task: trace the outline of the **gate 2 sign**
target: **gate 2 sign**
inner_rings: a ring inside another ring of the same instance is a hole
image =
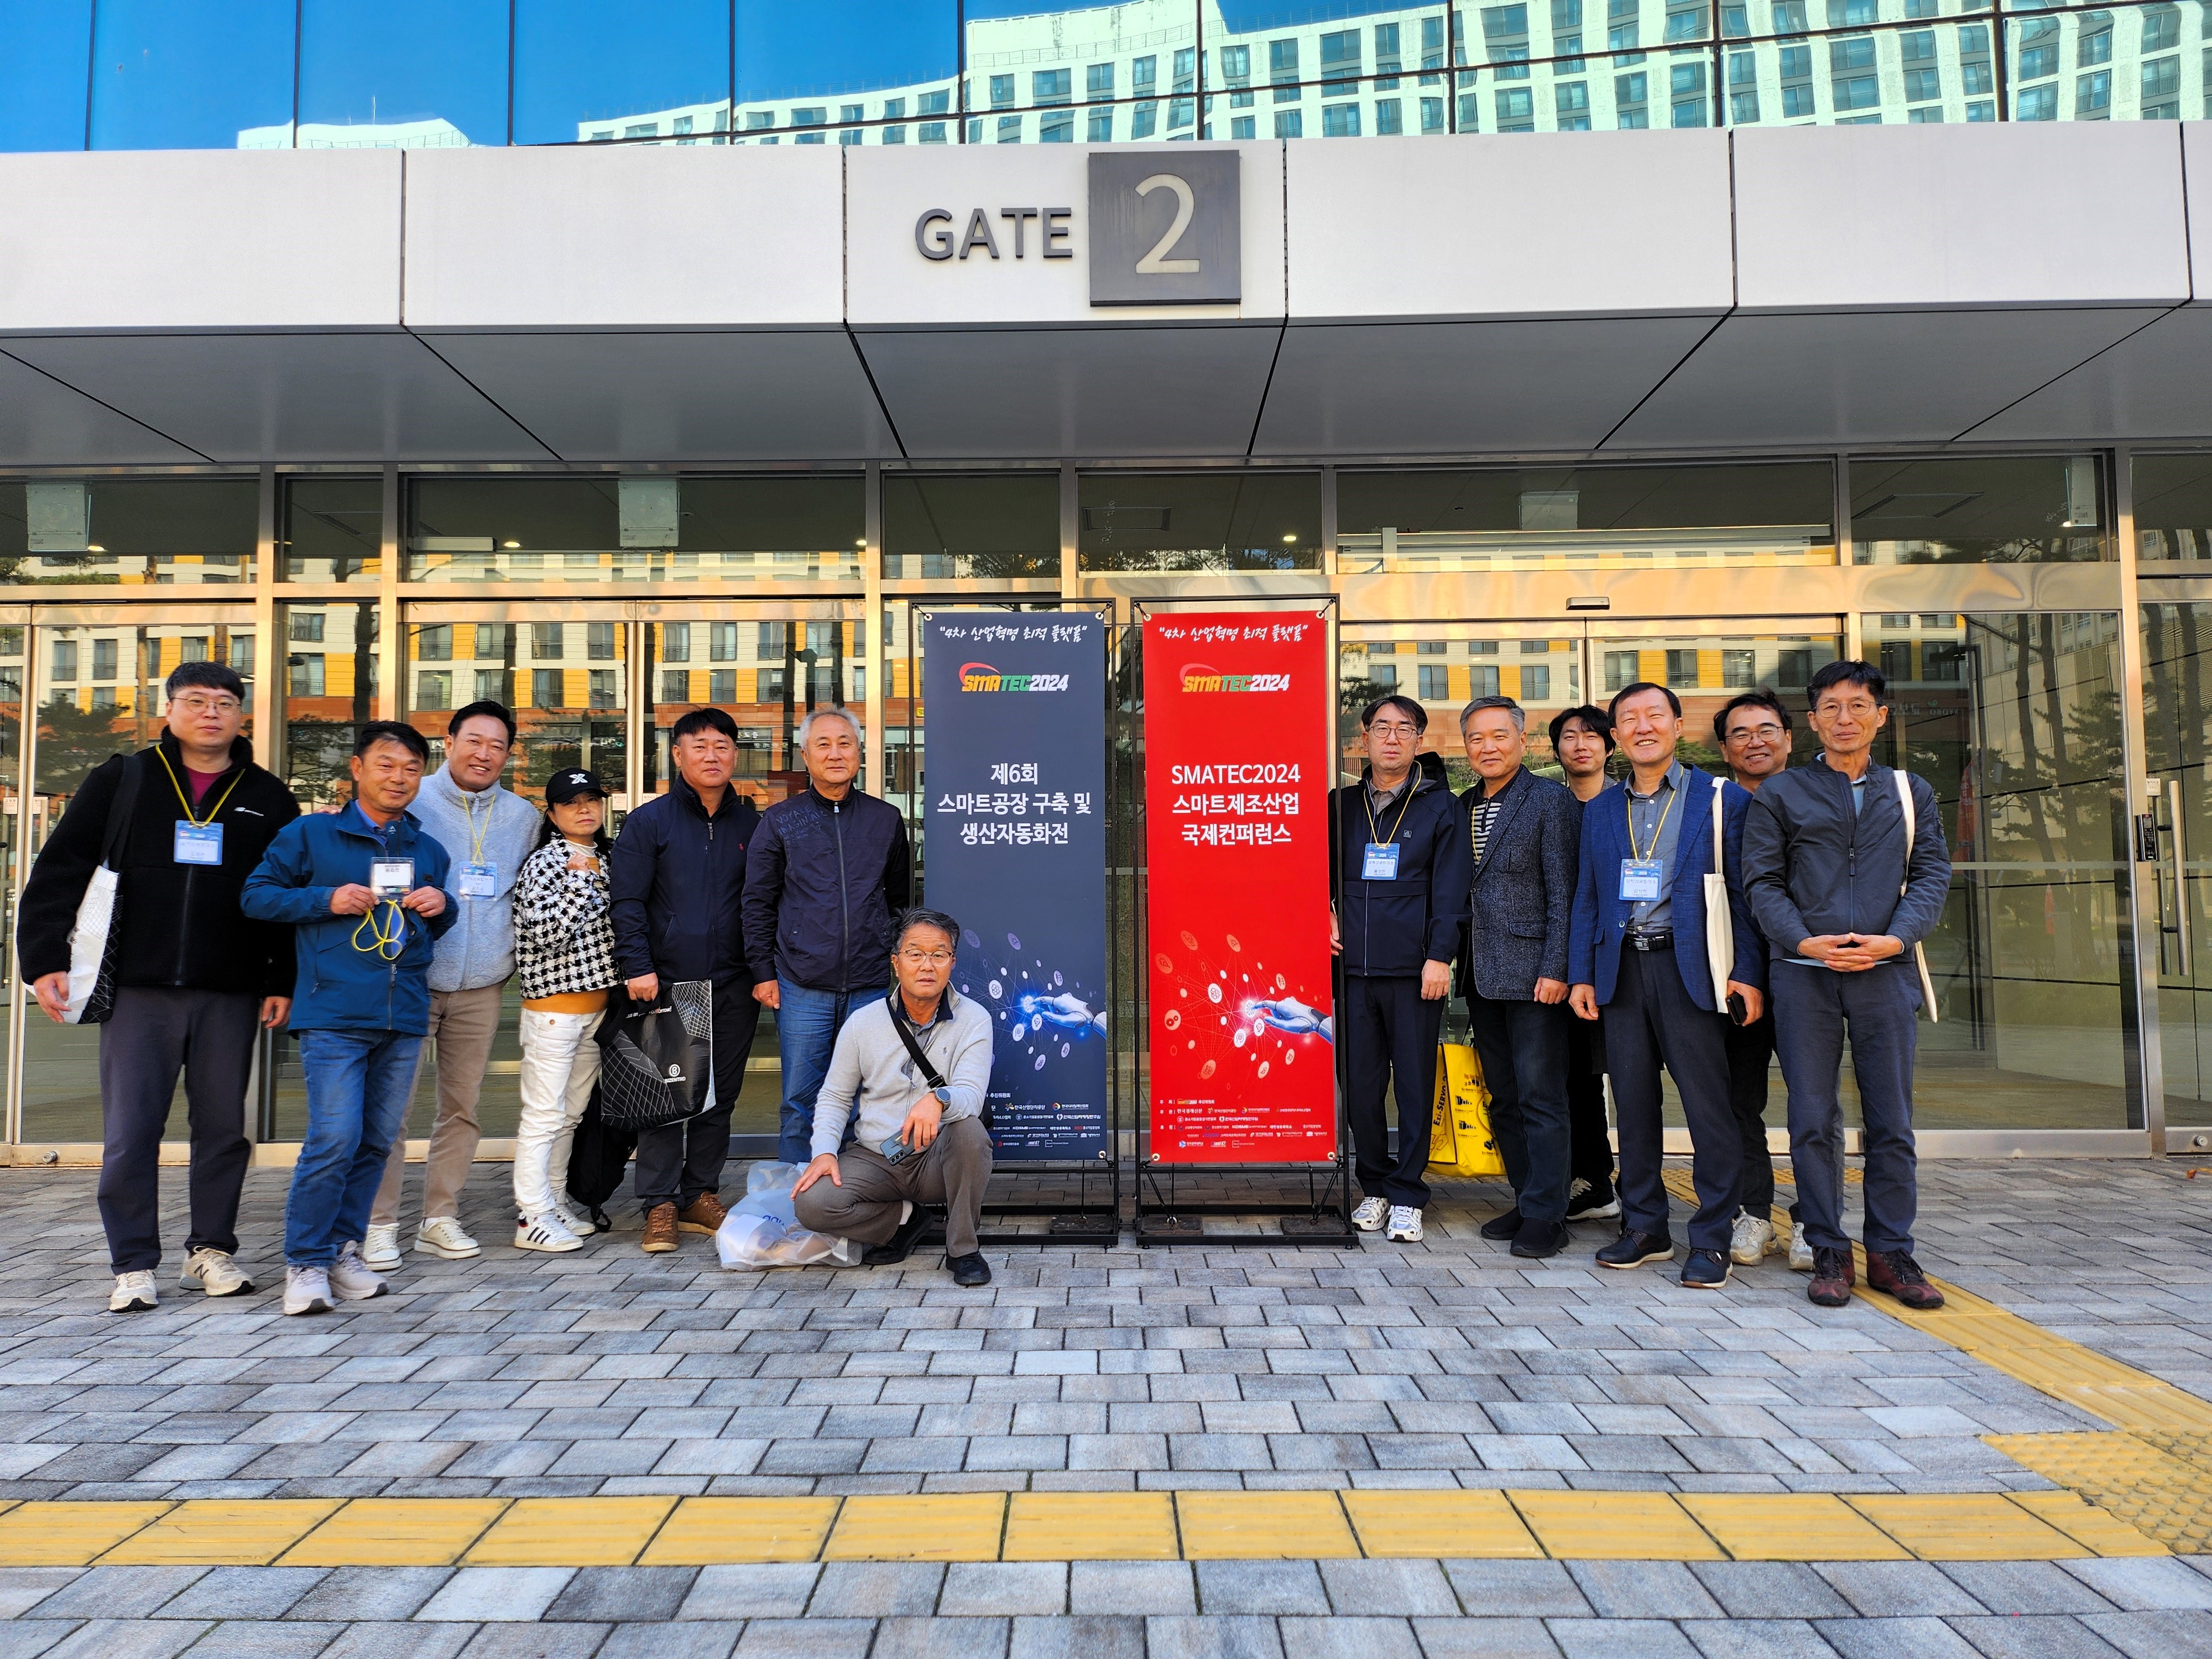
[[[1144,151],[1092,152],[1088,158],[1091,302],[1093,306],[1237,303],[1241,299],[1241,155],[1235,149],[1148,149]]]
[[[1144,646],[1151,1157],[1154,1163],[1324,1162],[1336,1155],[1337,1138],[1331,954],[1328,943],[1331,679],[1324,618],[1309,612],[1244,612],[1157,614],[1146,621]]]

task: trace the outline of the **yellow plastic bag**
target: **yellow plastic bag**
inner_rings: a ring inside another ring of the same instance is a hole
[[[1441,1044],[1439,1049],[1428,1173],[1444,1179],[1477,1179],[1504,1176],[1504,1165],[1490,1125],[1488,1109],[1491,1097],[1484,1082],[1479,1058],[1471,1045]]]

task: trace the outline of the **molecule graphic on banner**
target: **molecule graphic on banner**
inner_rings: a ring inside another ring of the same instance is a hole
[[[1223,934],[1230,961],[1224,966],[1206,954],[1195,933],[1185,928],[1178,935],[1183,955],[1155,951],[1156,996],[1175,994],[1158,1018],[1167,1042],[1181,1044],[1199,1060],[1197,1077],[1210,1081],[1231,1064],[1239,1065],[1252,1081],[1265,1081],[1277,1067],[1291,1066],[1318,1038],[1322,1043],[1334,1044],[1333,1016],[1322,1014],[1298,994],[1283,973],[1271,973],[1261,961],[1243,963],[1243,945],[1235,934]]]

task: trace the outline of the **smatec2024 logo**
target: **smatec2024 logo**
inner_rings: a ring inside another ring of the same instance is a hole
[[[1071,677],[1064,673],[1005,674],[986,662],[968,662],[961,667],[961,690],[964,692],[1044,692],[1068,690]]]
[[[1182,690],[1185,693],[1249,693],[1288,691],[1291,676],[1283,673],[1223,674],[1206,664],[1186,664],[1181,671]]]

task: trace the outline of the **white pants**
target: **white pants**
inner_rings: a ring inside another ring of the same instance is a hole
[[[574,1131],[585,1110],[599,1069],[599,1052],[592,1036],[605,1013],[549,1013],[525,1008],[520,1012],[520,1111],[513,1175],[515,1202],[522,1216],[532,1218],[554,1208],[556,1193],[564,1191]]]

